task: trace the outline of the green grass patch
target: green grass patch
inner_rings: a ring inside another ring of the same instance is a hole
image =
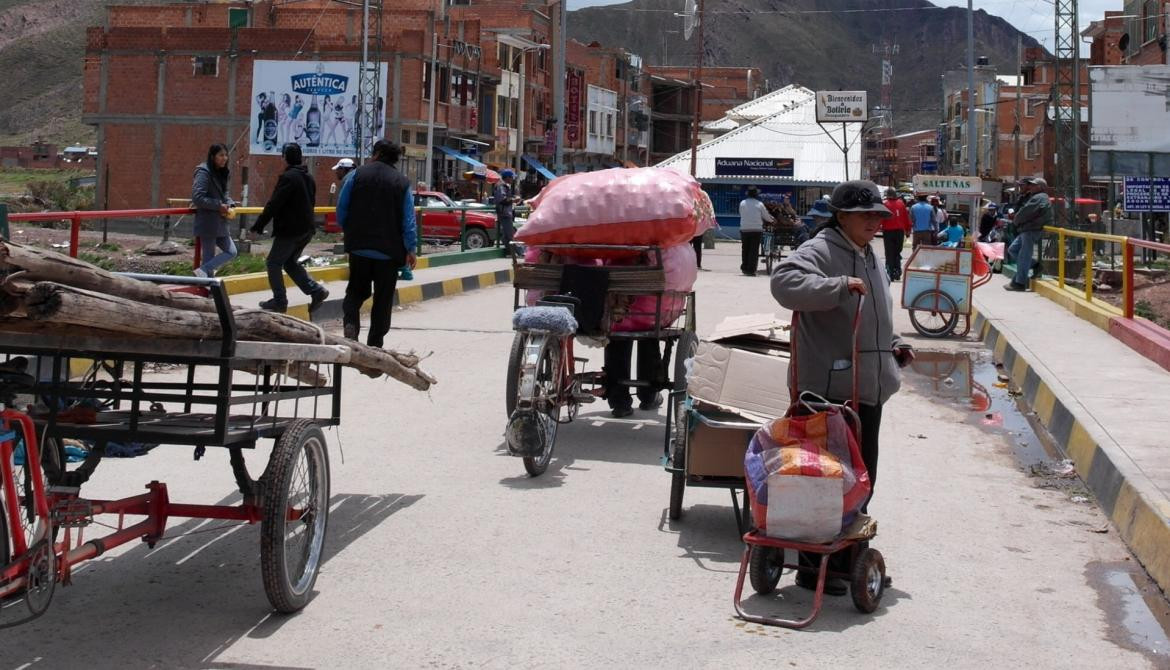
[[[79,259],[97,267],[109,271],[117,271],[116,263],[111,259],[103,255],[87,251],[81,251],[78,255]]]

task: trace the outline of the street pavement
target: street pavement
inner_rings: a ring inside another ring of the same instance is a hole
[[[612,420],[603,405],[587,406],[577,421],[561,428],[550,472],[532,480],[503,447],[505,369],[510,341],[511,287],[493,287],[396,310],[389,346],[430,354],[422,365],[441,381],[427,394],[392,382],[345,375],[342,427],[329,433],[333,500],[327,548],[315,599],[296,617],[270,615],[258,572],[259,529],[178,522],[171,533],[191,532],[148,550],[143,544],[106,555],[76,572],[73,585],[59,590],[49,614],[30,625],[0,632],[0,668],[174,668],[659,667],[1114,668],[1166,667],[1166,657],[1151,654],[1165,636],[1157,622],[1141,624],[1141,590],[1150,587],[1103,515],[1068,483],[1033,475],[1016,454],[1023,436],[993,424],[1014,414],[1005,390],[987,384],[993,405],[973,414],[964,398],[949,398],[948,378],[909,380],[885,407],[880,478],[870,510],[881,530],[872,545],[883,552],[893,584],[872,616],[855,612],[848,598],[828,598],[820,620],[801,633],[746,624],[733,616],[731,600],[741,549],[726,490],[687,489],[684,518],[672,523],[666,515],[671,476],[662,470],[663,412]],[[186,449],[163,447],[145,458],[105,462],[85,493],[94,497],[133,494],[152,478],[167,481],[174,501],[203,502],[236,499],[226,453],[211,449],[200,463]],[[741,277],[737,245],[706,252],[697,288],[700,336],[727,315],[780,311],[769,294],[767,277]],[[975,338],[925,342],[914,336],[904,310],[895,308],[896,327],[919,347],[969,354],[985,372],[989,358]],[[752,611],[790,612],[809,600],[786,575],[778,596],[749,600]],[[577,348],[596,370],[601,350]]]

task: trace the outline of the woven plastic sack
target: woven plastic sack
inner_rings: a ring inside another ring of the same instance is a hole
[[[787,416],[770,422],[755,433],[745,455],[745,477],[755,526],[767,536],[807,542],[831,542],[851,522],[869,496],[871,486],[856,437],[838,407],[830,406],[825,410],[802,416]]]
[[[682,315],[686,305],[686,298],[684,294],[691,291],[698,275],[697,261],[693,247],[688,242],[665,249],[661,253],[661,260],[665,276],[665,290],[671,293],[663,295],[660,304],[656,295],[635,296],[624,311],[628,315],[613,324],[612,330],[618,332],[634,332],[652,330],[655,325],[655,311],[660,310],[658,324],[663,327],[672,323]],[[655,259],[646,259],[650,263],[656,263]]]
[[[714,212],[709,198],[692,177],[671,170],[656,168],[619,168],[562,176],[552,181],[533,202],[533,212],[514,238],[529,245],[558,244],[649,245],[668,247],[686,242],[715,226]],[[610,252],[599,255],[622,255]]]

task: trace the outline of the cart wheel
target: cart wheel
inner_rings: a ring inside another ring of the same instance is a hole
[[[771,276],[773,269],[775,261],[775,256],[770,249],[765,258],[766,273]]]
[[[682,391],[686,389],[686,372],[685,361],[693,356],[697,345],[697,337],[693,331],[683,331],[678,338],[674,354],[673,375],[672,382],[674,391]]]
[[[37,538],[38,527],[41,522],[36,516],[31,467],[27,458],[22,456],[26,453],[24,447],[25,442],[23,437],[17,437],[14,444],[12,469],[17,497],[17,504],[20,521],[20,529],[11,529],[13,538],[17,530],[23,534],[25,546],[31,547]],[[40,458],[42,471],[42,481],[45,488],[59,479],[63,470],[63,447],[57,438],[48,437],[39,443]],[[14,422],[13,429],[21,436],[21,425]],[[22,455],[19,466],[17,462],[17,451]],[[58,529],[53,528],[54,540]]]
[[[851,573],[851,595],[855,606],[861,613],[872,613],[878,608],[886,583],[884,558],[877,549],[866,548],[860,554],[854,564]]]
[[[931,338],[940,338],[945,337],[952,333],[957,325],[959,316],[955,302],[949,295],[937,290],[930,290],[920,294],[915,298],[909,311],[910,318],[914,327],[921,335]]]
[[[749,563],[749,576],[751,585],[758,594],[765,595],[772,593],[775,589],[781,577],[783,570],[783,549],[753,545],[751,549],[751,555]]]
[[[685,492],[686,479],[685,468],[685,439],[680,438],[675,441],[672,459],[672,466],[680,471],[672,473],[672,477],[668,515],[670,520],[678,520],[682,514],[682,505]]]
[[[322,558],[328,516],[330,479],[328,457],[324,434],[318,426],[306,419],[294,422],[276,441],[265,475],[265,492],[261,530],[261,568],[266,593],[273,607],[281,613],[291,613],[302,609],[308,602]]]
[[[556,405],[536,415],[540,418],[539,431],[542,450],[539,456],[521,457],[525,468],[530,477],[537,477],[546,471],[550,463],[559,426],[561,406]],[[559,367],[558,361],[560,349],[560,340],[546,337],[541,348],[538,362],[534,369],[535,377],[531,386],[532,397],[554,397],[557,393],[557,371]]]
[[[522,364],[524,352],[528,339],[526,334],[517,332],[514,337],[509,356],[506,383],[506,409],[507,417],[511,418],[516,408],[519,389],[519,381],[522,369]]]

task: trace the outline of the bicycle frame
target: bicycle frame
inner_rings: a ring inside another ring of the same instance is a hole
[[[19,532],[21,527],[20,514],[24,511],[17,502],[20,497],[16,485],[12,459],[16,443],[17,431],[13,429],[13,424],[19,424],[24,438],[25,461],[30,473],[33,502],[37,519],[47,521],[49,517],[49,508],[46,495],[35,428],[31,419],[21,412],[7,408],[0,412],[0,487],[3,491],[5,503],[4,510],[10,532],[13,553],[8,566],[0,566],[0,582],[10,580],[20,575],[24,556],[29,549],[23,533]],[[6,594],[0,588],[0,598]]]

